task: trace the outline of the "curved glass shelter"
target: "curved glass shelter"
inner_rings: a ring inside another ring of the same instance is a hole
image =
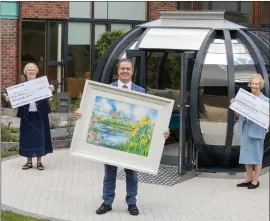
[[[147,93],[169,98],[175,100],[170,126],[172,137],[166,142],[161,163],[179,166],[179,174],[191,170],[195,165],[197,169],[208,167],[236,167],[238,163],[240,138],[236,133],[238,120],[229,108],[231,98],[233,98],[240,88],[248,89],[248,80],[253,73],[260,73],[265,81],[264,94],[269,98],[269,60],[270,56],[269,43],[269,34],[262,31],[250,30],[246,27],[227,20],[226,16],[231,16],[230,12],[196,11],[161,11],[161,17],[157,20],[152,21],[139,25],[114,42],[98,64],[93,80],[105,83],[109,83],[117,79],[116,65],[120,58],[128,57],[135,62],[134,82],[145,88]],[[268,132],[265,141],[265,160],[270,154],[270,136]]]

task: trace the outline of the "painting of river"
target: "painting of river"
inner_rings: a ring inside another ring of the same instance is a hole
[[[87,134],[86,141],[89,144],[93,144],[105,148],[110,148],[116,150],[147,157],[152,139],[152,136],[158,111],[154,109],[140,106],[111,99],[105,98],[100,96],[96,96]]]

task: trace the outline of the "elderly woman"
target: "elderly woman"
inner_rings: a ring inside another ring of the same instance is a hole
[[[249,189],[254,189],[260,186],[259,177],[262,166],[262,160],[264,152],[264,140],[266,132],[264,128],[253,122],[245,118],[241,115],[239,115],[238,128],[238,133],[241,137],[240,148],[240,153],[239,164],[245,164],[246,172],[246,176],[245,180],[241,183],[237,184],[237,187],[246,187]],[[266,101],[269,102],[269,99],[262,94],[261,90],[264,86],[264,80],[260,74],[255,74],[251,76],[248,85],[251,89],[253,95],[257,96]],[[255,173],[253,177],[253,168],[255,164]],[[233,98],[230,103],[234,102]]]
[[[48,99],[44,99],[19,107],[17,113],[17,117],[21,118],[20,129],[20,137],[19,154],[22,156],[27,157],[27,162],[22,168],[24,171],[33,167],[32,160],[33,157],[37,157],[37,170],[44,170],[44,166],[43,166],[41,161],[41,157],[53,152],[52,147],[50,131],[49,120],[48,115],[51,111],[48,101]],[[24,73],[28,81],[36,79],[39,70],[37,66],[33,63],[28,63],[24,69]],[[54,92],[54,86],[50,84],[49,88]],[[7,101],[9,101],[9,97],[6,95],[5,97]]]

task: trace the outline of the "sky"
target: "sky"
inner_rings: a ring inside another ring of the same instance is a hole
[[[152,122],[155,122],[157,115],[158,111],[154,109],[150,108],[148,108],[127,103],[118,101],[111,99],[105,98],[98,96],[96,96],[94,107],[94,111],[96,114],[108,116],[111,114],[109,113],[116,111],[121,112],[121,117],[124,118],[131,118],[131,119],[136,121],[140,120],[144,117],[146,116],[150,118],[151,118]]]

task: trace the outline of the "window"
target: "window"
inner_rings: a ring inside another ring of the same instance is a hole
[[[222,11],[224,10],[234,12],[238,12],[242,13],[246,16],[247,16],[250,22],[251,22],[252,16],[252,2],[242,2],[238,1],[234,2],[233,1],[229,2],[211,2],[207,1],[209,2],[202,2],[202,10],[211,10]]]
[[[94,18],[107,19],[116,19],[135,20],[146,20],[146,2],[94,2]],[[122,9],[124,8],[125,10]]]
[[[92,2],[70,2],[69,5],[69,17],[74,18],[91,18],[91,8]]]
[[[269,27],[269,18],[270,20],[269,13],[270,13],[269,6],[270,8],[269,4],[270,6],[269,2],[260,2],[259,5],[259,24],[264,25],[268,25]]]
[[[45,27],[46,27],[45,22],[27,22],[23,21],[22,24],[22,50],[21,54],[22,68],[23,69],[26,64],[30,62],[33,62],[38,66],[40,75],[45,75],[45,51],[46,43],[45,45],[46,40]]]
[[[95,25],[95,45],[99,39],[100,39],[102,34],[105,32],[106,32],[107,28],[107,25]]]
[[[0,14],[1,19],[17,19],[18,15],[18,2],[2,2],[4,1],[0,2]]]
[[[111,30],[122,30],[124,33],[129,31],[130,29],[131,31],[131,25],[129,24],[111,24]]]
[[[91,78],[90,68],[91,62],[91,44],[90,46],[91,38],[91,24],[89,23],[69,22],[68,27],[68,87],[67,89],[73,99],[74,98],[78,97],[79,94],[83,92],[86,77],[87,79]]]
[[[69,22],[68,33],[68,65],[69,69],[68,74],[69,77],[84,77],[86,72],[89,72],[90,68],[90,24],[88,23],[79,23]],[[83,33],[82,35],[82,31],[83,29]]]

